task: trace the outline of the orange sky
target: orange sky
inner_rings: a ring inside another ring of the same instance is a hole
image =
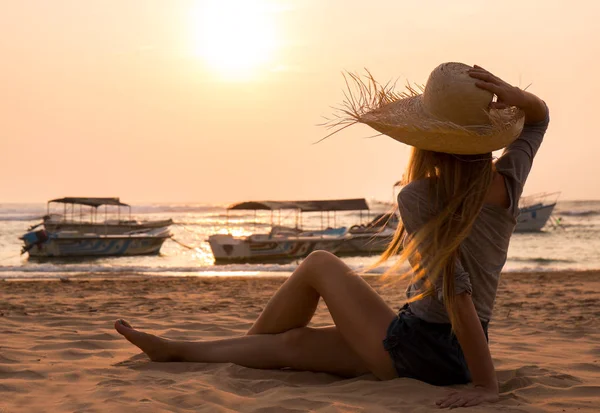
[[[129,202],[226,202],[250,199],[363,197],[391,200],[391,185],[401,177],[410,149],[388,138],[362,139],[373,134],[368,127],[356,126],[317,145],[311,144],[327,133],[317,125],[342,98],[342,70],[358,71],[367,66],[381,81],[396,78],[423,83],[432,69],[444,60],[483,65],[508,81],[527,87],[547,101],[553,120],[524,193],[563,191],[562,199],[600,199],[600,142],[595,124],[600,86],[600,3],[593,1],[409,1],[301,0],[289,1],[247,0],[214,2],[145,0],[112,1],[20,0],[5,3],[0,18],[0,42],[2,89],[0,104],[0,202],[42,202],[58,196],[118,196]]]

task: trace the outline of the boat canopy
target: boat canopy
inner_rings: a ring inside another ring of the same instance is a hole
[[[254,201],[237,203],[229,206],[227,210],[270,210],[295,209],[303,212],[336,211],[344,211],[369,210],[368,204],[364,198],[357,198],[355,199],[323,200],[303,201]]]
[[[75,204],[84,205],[92,207],[98,207],[104,205],[109,205],[130,207],[129,205],[121,202],[119,198],[99,198],[77,197],[66,197],[48,201],[48,204],[53,203]]]

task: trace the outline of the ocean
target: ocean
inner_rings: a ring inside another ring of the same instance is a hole
[[[229,219],[224,205],[180,204],[159,204],[137,205],[133,206],[133,217],[143,220],[151,220],[172,218],[174,222],[171,228],[174,238],[192,248],[188,249],[173,241],[167,240],[162,247],[160,255],[152,256],[37,261],[28,259],[27,254],[20,256],[21,242],[18,238],[32,225],[37,224],[46,212],[46,204],[0,204],[0,279],[19,278],[55,278],[67,276],[123,276],[138,275],[161,276],[202,276],[261,275],[288,273],[295,269],[299,262],[280,264],[241,264],[215,265],[207,239],[210,234],[232,232],[236,236],[269,230],[270,214],[259,214],[257,221],[253,212],[230,214]],[[513,235],[504,271],[546,271],[600,269],[600,201],[559,201],[552,216],[560,219],[560,226],[547,226],[543,232]],[[358,270],[372,264],[377,257],[348,257],[343,259],[350,267]],[[322,224],[327,225],[327,218],[318,214],[304,214],[303,225],[307,228],[319,228]],[[359,223],[361,216],[357,213],[338,213],[334,224],[350,226]],[[281,224],[294,225],[294,213],[282,213]],[[384,212],[388,207],[377,203],[371,213]],[[363,223],[367,221],[367,214],[362,215]],[[329,224],[334,225],[332,213]],[[385,271],[385,266],[375,271]],[[276,214],[275,223],[280,221]]]

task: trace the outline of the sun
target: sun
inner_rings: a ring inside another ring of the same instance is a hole
[[[206,0],[198,3],[193,16],[195,52],[201,58],[214,70],[222,76],[239,78],[251,76],[259,68],[267,64],[272,57],[276,46],[276,33],[273,13],[269,11],[268,4],[263,0]]]

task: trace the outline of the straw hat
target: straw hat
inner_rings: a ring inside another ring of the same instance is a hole
[[[468,72],[471,67],[465,64],[452,62],[442,64],[433,70],[425,86],[416,88],[408,85],[406,90],[399,93],[394,91],[394,84],[383,85],[377,82],[369,72],[364,78],[351,73],[346,81],[349,90],[339,116],[328,122],[328,126],[336,128],[335,133],[346,127],[356,123],[363,123],[384,134],[404,143],[420,149],[457,154],[483,154],[505,147],[515,140],[521,132],[524,122],[523,111],[515,107],[504,109],[490,109],[489,105],[493,99],[493,93],[475,86],[476,79],[469,76]],[[354,92],[350,86],[352,82],[356,87]]]

